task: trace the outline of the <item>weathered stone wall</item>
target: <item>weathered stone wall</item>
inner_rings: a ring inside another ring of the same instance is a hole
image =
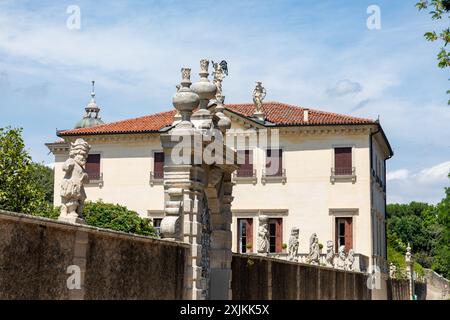
[[[71,225],[51,220],[0,211],[0,299],[183,299],[184,277],[184,268],[189,246],[184,244],[83,226]],[[82,273],[82,289],[68,290],[67,279],[72,275],[66,271],[69,265],[78,265]]]
[[[410,300],[410,295],[409,284],[408,280],[396,279],[388,279],[387,282],[387,299],[390,300]]]
[[[330,300],[349,300],[353,299],[358,300],[371,300],[371,292],[367,285],[367,276],[361,273],[353,272],[346,272],[329,268],[282,261],[275,259],[251,255],[233,254],[232,265],[232,290],[233,300],[240,300],[244,299],[255,300],[257,299],[290,300],[298,299],[303,300],[313,300],[317,299]]]

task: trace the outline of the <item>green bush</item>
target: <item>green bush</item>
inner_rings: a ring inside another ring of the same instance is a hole
[[[86,222],[89,225],[102,228],[148,236],[157,237],[156,231],[152,224],[150,219],[142,218],[134,211],[129,210],[124,206],[117,204],[110,204],[100,201],[96,202],[87,202],[84,208],[84,214]]]

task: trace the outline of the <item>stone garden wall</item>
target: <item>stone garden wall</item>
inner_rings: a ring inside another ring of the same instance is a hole
[[[306,300],[313,300],[317,299],[330,300],[371,300],[371,291],[367,286],[367,276],[361,273],[344,271],[325,267],[314,266],[251,255],[233,254],[232,265],[232,296],[233,300],[240,300],[244,299],[255,300],[259,299],[288,300],[293,300],[297,299]]]
[[[46,219],[0,211],[0,299],[183,299],[184,277],[184,269],[189,249],[188,245],[176,242],[160,240],[84,226],[77,226]],[[68,266],[80,266],[83,286],[79,289],[68,290],[67,279],[72,276],[73,269]]]

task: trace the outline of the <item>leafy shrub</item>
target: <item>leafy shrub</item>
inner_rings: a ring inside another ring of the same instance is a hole
[[[156,231],[152,224],[150,219],[140,217],[137,212],[128,209],[124,206],[117,204],[110,204],[100,201],[96,202],[87,202],[84,208],[84,215],[87,224],[92,226],[141,235],[156,237],[157,235]]]

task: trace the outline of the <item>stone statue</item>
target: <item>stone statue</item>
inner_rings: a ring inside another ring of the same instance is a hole
[[[353,267],[355,259],[354,254],[354,250],[352,249],[350,249],[348,253],[348,255],[345,261],[345,270],[352,271],[354,267]]]
[[[65,174],[62,182],[60,194],[61,198],[61,208],[59,220],[75,223],[84,223],[84,219],[82,213],[86,196],[84,188],[84,184],[89,183],[89,178],[85,170],[85,166],[90,148],[89,144],[84,139],[77,139],[71,146],[69,154],[69,159],[66,160],[63,166],[63,170]]]
[[[310,238],[310,245],[309,249],[310,249],[309,253],[308,258],[309,263],[317,265],[319,265],[320,261],[320,249],[318,241],[318,237],[317,237],[316,233],[313,233]]]
[[[336,267],[336,268],[344,270],[345,268],[346,262],[346,258],[345,247],[346,246],[342,245],[339,247],[337,260]]]
[[[266,216],[260,216],[259,219],[258,239],[257,244],[257,250],[259,254],[268,254],[269,252],[269,236],[268,221],[268,217]]]
[[[327,245],[326,262],[327,266],[332,267],[334,266],[334,256],[335,258],[334,249],[334,245],[333,241],[329,240],[327,241]]]
[[[217,87],[216,96],[216,100],[221,102],[223,103],[222,98],[223,100],[222,89],[222,82],[224,78],[224,74],[225,70],[223,70],[222,63],[214,63],[214,61],[211,61],[214,69],[213,74],[214,78],[213,82],[216,86]],[[226,63],[225,61],[225,65],[226,67]]]
[[[406,249],[405,260],[406,264],[411,263],[412,259],[411,248],[409,242]]]
[[[299,259],[297,258],[299,243],[299,228],[297,227],[293,227],[291,230],[291,234],[289,240],[288,248],[288,252],[289,260],[293,261],[297,261]]]
[[[256,86],[253,92],[253,101],[256,107],[256,111],[257,113],[261,113],[262,111],[262,103],[266,95],[266,89],[262,86],[262,82],[258,81],[256,82]]]
[[[389,274],[390,278],[395,279],[396,277],[396,271],[397,273],[396,267],[397,269],[396,265],[394,265],[391,261],[389,268]]]

